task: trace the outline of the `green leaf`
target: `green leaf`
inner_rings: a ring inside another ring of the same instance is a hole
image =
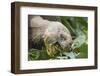
[[[80,50],[80,54],[77,56],[75,57],[78,58],[88,58],[88,45],[85,43],[80,46],[81,47],[74,49],[76,50]]]
[[[39,50],[40,51],[41,50],[34,49],[30,49],[28,53],[28,60],[37,60],[39,58],[40,54]]]

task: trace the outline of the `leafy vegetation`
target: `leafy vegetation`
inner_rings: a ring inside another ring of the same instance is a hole
[[[87,58],[88,56],[88,21],[87,17],[78,17],[62,16],[58,16],[60,17],[56,17],[58,21],[59,21],[66,26],[69,30],[71,34],[73,42],[71,45],[71,47],[67,49],[64,49],[58,44],[51,45],[49,46],[47,41],[45,41],[45,47],[42,48],[42,50],[35,49],[33,48],[29,49],[28,54],[28,60],[40,60],[55,59],[64,59],[79,58]],[[55,55],[50,52],[50,50],[54,53],[57,53]],[[53,49],[53,50],[57,50],[60,52],[53,51],[51,50]],[[51,49],[50,48],[51,46],[53,48]]]

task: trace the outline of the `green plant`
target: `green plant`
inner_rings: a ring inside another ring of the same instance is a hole
[[[87,24],[88,20],[87,17],[69,17],[61,16],[63,17],[58,17],[58,20],[64,24],[70,31],[73,39],[73,42],[71,46],[72,51],[76,52],[77,53],[81,53],[76,57],[79,58],[87,58],[88,52],[88,44],[87,43],[88,39],[88,35],[87,37],[88,33],[88,22]]]

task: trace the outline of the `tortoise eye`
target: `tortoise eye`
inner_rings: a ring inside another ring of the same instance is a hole
[[[62,34],[61,33],[60,37],[62,41],[66,40],[66,37]]]

